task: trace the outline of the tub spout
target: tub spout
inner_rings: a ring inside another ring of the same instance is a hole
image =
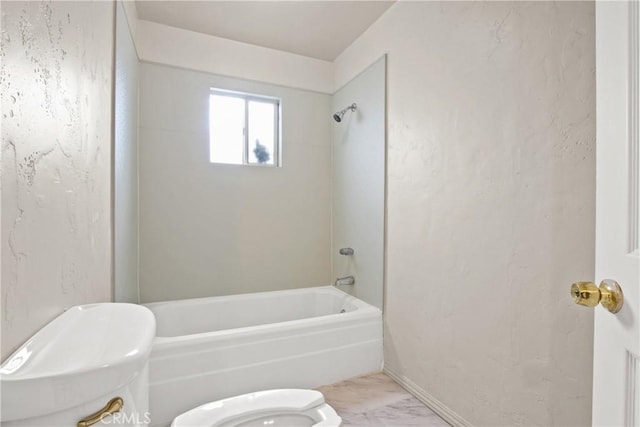
[[[347,277],[336,278],[334,285],[335,287],[346,286],[351,286],[355,284],[355,278],[352,276],[345,276]]]

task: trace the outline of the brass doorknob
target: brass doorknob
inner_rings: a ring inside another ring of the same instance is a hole
[[[601,282],[599,287],[591,282],[577,282],[572,284],[571,289],[571,294],[574,301],[577,304],[589,307],[595,307],[599,303],[612,313],[616,313],[620,311],[623,305],[624,297],[622,290],[618,283],[614,280],[606,279]]]

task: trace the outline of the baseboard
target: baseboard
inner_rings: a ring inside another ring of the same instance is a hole
[[[384,372],[395,381],[424,404],[448,423],[455,427],[472,427],[472,424],[466,420],[461,416],[425,391],[412,381],[402,375],[397,374],[385,367]]]

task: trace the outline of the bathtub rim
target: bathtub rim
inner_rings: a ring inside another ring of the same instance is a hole
[[[283,289],[269,291],[251,292],[236,294],[215,296],[199,297],[149,302],[140,304],[153,311],[153,307],[159,307],[165,305],[172,304],[189,305],[210,300],[229,301],[251,297],[256,297],[261,298],[279,294],[300,294],[314,292],[329,294],[337,294],[341,297],[348,296],[347,300],[353,300],[355,306],[369,306],[377,308],[350,294],[334,286],[327,285],[315,286],[301,288]]]
[[[342,298],[346,296],[345,302],[353,305],[355,310],[339,313],[311,317],[222,330],[201,332],[192,334],[169,336],[155,336],[153,341],[152,352],[180,345],[186,342],[192,343],[205,342],[235,336],[249,337],[273,331],[291,332],[300,329],[323,325],[341,324],[347,321],[359,323],[377,319],[382,316],[382,311],[378,308],[367,303],[354,296],[332,286],[302,288],[220,296],[174,300],[142,304],[156,314],[152,308],[178,303],[182,305],[209,300],[227,301],[240,299],[249,295],[265,297],[283,293],[305,293],[316,292],[336,295]]]

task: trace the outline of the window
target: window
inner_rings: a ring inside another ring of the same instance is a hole
[[[276,98],[212,89],[210,96],[210,162],[243,165],[279,166],[279,132],[280,126],[279,119],[280,101]]]

